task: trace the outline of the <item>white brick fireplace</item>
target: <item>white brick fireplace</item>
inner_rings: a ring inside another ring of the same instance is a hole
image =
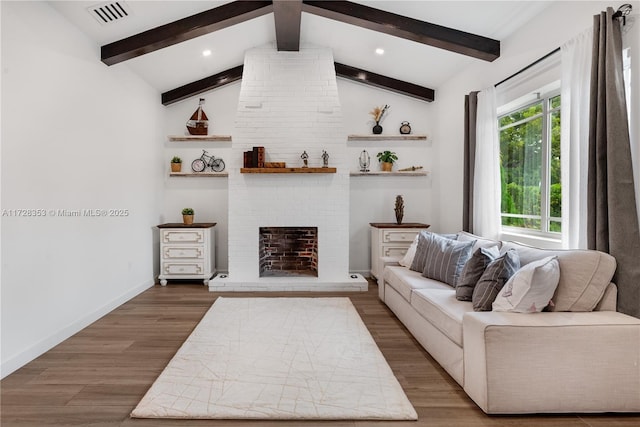
[[[296,290],[322,291],[347,290],[366,290],[367,282],[361,275],[349,275],[349,173],[346,156],[346,145],[332,53],[330,49],[303,45],[299,52],[278,52],[273,44],[250,50],[245,54],[244,68],[232,147],[232,156],[227,163],[229,174],[229,222],[228,241],[229,275],[219,275],[210,281],[209,287],[211,291]],[[318,255],[318,277],[259,277],[259,227],[317,227]],[[329,166],[337,168],[337,173],[309,174],[242,174],[243,154],[255,146],[265,146],[265,162],[286,162],[287,167],[300,167],[303,163],[300,155],[306,150],[309,167],[321,167],[323,149],[329,154]]]

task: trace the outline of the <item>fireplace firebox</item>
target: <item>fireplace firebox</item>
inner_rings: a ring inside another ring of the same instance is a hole
[[[318,277],[318,250],[317,227],[259,227],[259,277],[276,277],[305,276]]]

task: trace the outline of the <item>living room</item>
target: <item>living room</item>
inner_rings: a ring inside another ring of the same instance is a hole
[[[2,374],[4,378],[133,298],[153,288],[159,271],[158,224],[181,221],[181,208],[194,208],[197,222],[216,222],[217,271],[233,275],[229,251],[232,195],[228,188],[241,164],[233,143],[180,145],[167,140],[168,135],[185,134],[184,124],[203,96],[214,134],[237,136],[236,122],[240,106],[242,80],[164,107],[159,101],[160,91],[125,63],[108,67],[100,61],[99,45],[59,11],[53,2],[2,2],[2,208],[61,212],[88,209],[106,209],[127,214],[102,217],[51,216],[30,217],[2,216]],[[336,82],[342,124],[340,144],[328,150],[330,166],[337,166],[348,188],[343,196],[348,209],[340,215],[348,220],[348,248],[339,253],[342,260],[349,259],[342,272],[367,275],[371,267],[369,222],[394,222],[393,205],[396,195],[402,194],[405,201],[405,221],[430,223],[430,232],[453,233],[462,230],[463,184],[464,97],[471,92],[492,86],[538,60],[590,26],[594,15],[617,3],[587,2],[531,2],[531,18],[517,25],[501,42],[500,58],[492,62],[471,60],[436,87],[434,103],[338,78]],[[201,148],[226,160],[229,178],[173,178],[167,172],[172,156],[182,156],[184,170],[201,152]],[[391,106],[383,123],[384,133],[395,134],[402,121],[411,122],[412,133],[427,135],[426,141],[380,142],[367,143],[347,141],[347,136],[371,134],[370,109],[386,104]],[[371,170],[377,170],[376,152],[391,149],[400,157],[395,168],[423,166],[424,176],[348,176],[360,168],[358,160],[363,149],[371,155]],[[632,1],[634,8],[625,28],[633,62],[640,54],[637,18],[640,5]],[[631,118],[638,116],[640,73],[632,73]],[[271,161],[285,160],[294,167],[304,148],[296,147],[296,153],[271,150]],[[640,155],[639,122],[630,120],[633,156]],[[323,146],[309,144],[310,163],[320,165]],[[211,303],[211,294],[202,286],[203,302]],[[424,67],[438,67],[423,59],[414,60]],[[274,40],[240,49],[263,48]],[[558,242],[534,242],[539,246],[558,246]],[[186,300],[197,300],[197,293],[187,291]],[[463,13],[461,4],[450,6],[457,13]],[[638,422],[621,416],[617,422]],[[393,74],[393,64],[383,68]]]

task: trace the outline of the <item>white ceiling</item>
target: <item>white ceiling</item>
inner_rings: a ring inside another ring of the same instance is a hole
[[[333,48],[334,61],[398,79],[436,89],[452,75],[470,63],[481,60],[302,12],[301,43]],[[126,64],[158,91],[163,92],[242,64],[245,50],[276,41],[273,14],[268,14],[246,22],[114,65],[116,67]],[[549,5],[552,1],[356,1],[365,5],[421,20],[496,39],[503,40]],[[119,22],[102,25],[89,13],[88,9],[101,1],[49,1],[51,5],[96,43],[97,47],[229,2],[223,1],[156,1],[124,0],[131,12],[130,16]],[[386,51],[381,57],[373,52],[379,46]],[[201,52],[206,49],[213,51],[211,56],[203,57]]]

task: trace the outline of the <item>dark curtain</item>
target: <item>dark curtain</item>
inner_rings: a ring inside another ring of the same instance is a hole
[[[613,281],[618,285],[618,311],[640,318],[640,236],[635,196],[631,158],[629,130],[625,100],[622,57],[622,44],[620,22],[613,18],[614,9],[608,8],[606,12],[594,16],[594,38],[591,83],[588,188],[588,248],[610,253],[616,258],[618,266]]]
[[[464,165],[463,198],[463,222],[462,229],[473,234],[473,200],[475,160],[476,138],[477,106],[477,91],[465,96],[464,138]]]

